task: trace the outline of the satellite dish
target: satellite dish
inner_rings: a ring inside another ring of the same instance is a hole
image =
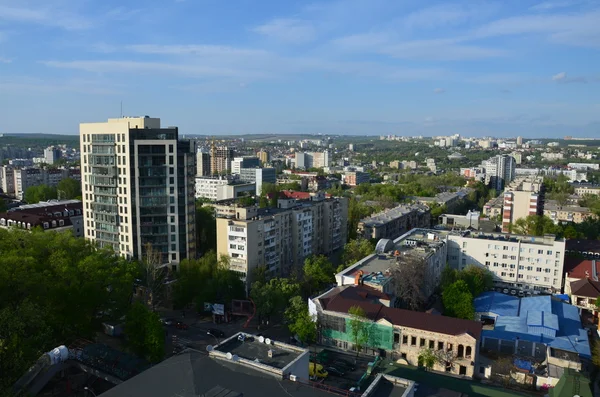
[[[209,352],[213,351],[214,349],[212,345],[208,345],[207,347],[206,345],[206,350]]]
[[[271,343],[271,339],[270,338],[266,338],[265,341],[266,344],[270,345]]]
[[[235,362],[239,361],[239,356],[234,354],[232,357],[232,360]]]
[[[232,353],[228,352],[226,355],[227,359],[231,360],[233,357]]]
[[[260,336],[259,338],[259,342],[262,343],[264,343],[265,339],[263,336]]]

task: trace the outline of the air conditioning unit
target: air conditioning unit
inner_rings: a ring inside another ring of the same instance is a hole
[[[290,378],[290,381],[296,382],[297,380],[297,379],[296,375],[290,375],[289,380]]]

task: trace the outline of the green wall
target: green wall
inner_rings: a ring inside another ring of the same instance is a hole
[[[369,330],[369,339],[368,348],[377,348],[391,351],[393,348],[393,327],[374,323],[370,323]],[[346,323],[345,326],[346,332],[342,332],[329,329],[323,329],[322,334],[324,337],[353,343],[352,336],[349,331],[351,328],[350,323],[351,319],[345,318]]]

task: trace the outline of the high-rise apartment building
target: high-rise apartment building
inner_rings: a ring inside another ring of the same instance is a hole
[[[14,168],[8,165],[0,166],[0,187],[4,194],[10,195],[14,195],[15,191],[14,180]]]
[[[234,152],[233,148],[225,147],[227,146],[218,147],[213,143],[211,146],[210,158],[211,166],[211,175],[223,175],[231,173],[231,163],[234,157]]]
[[[262,194],[262,188],[264,183],[276,184],[277,180],[275,168],[260,168],[241,168],[240,173],[240,180],[244,182],[254,183],[256,188],[256,195]]]
[[[197,159],[196,164],[197,168],[196,172],[196,176],[200,177],[205,176],[211,176],[211,166],[210,153],[206,152],[196,152]]]
[[[258,157],[237,157],[232,160],[231,165],[231,173],[235,175],[239,175],[242,168],[253,168],[260,167],[260,162]]]
[[[270,161],[270,153],[266,151],[263,149],[261,149],[257,154],[257,156],[259,159],[262,165],[265,165],[269,163]]]
[[[544,212],[544,202],[545,190],[542,177],[523,177],[517,179],[505,187],[503,196],[502,231],[507,234],[511,229],[511,224],[514,224],[518,219],[526,217],[530,215],[542,215]]]
[[[324,150],[323,152],[297,152],[295,156],[295,164],[296,168],[306,169],[313,168],[318,168],[329,167],[331,164],[330,154],[328,150]]]
[[[278,208],[241,207],[235,204],[215,206],[217,214],[217,254],[229,256],[231,270],[236,271],[244,280],[256,267],[265,266],[269,277],[288,276],[293,269],[300,270],[307,256],[321,254],[328,255],[344,246],[347,239],[348,198],[325,198],[324,193],[298,193],[293,197],[279,199]]]
[[[46,164],[54,164],[61,156],[61,150],[58,148],[54,148],[56,147],[52,146],[45,149],[44,150],[44,159]]]
[[[504,154],[502,155],[497,155],[481,163],[486,172],[486,183],[497,190],[501,190],[514,179],[515,175],[516,163],[515,159],[509,155]]]
[[[149,243],[154,251],[161,253],[161,263],[175,265],[183,259],[196,257],[195,236],[194,179],[196,170],[194,146],[188,141],[179,141],[177,127],[161,128],[159,118],[146,117],[113,118],[101,123],[84,123],[80,125],[81,160],[85,229],[85,237],[97,243],[99,247],[109,247],[123,256],[141,259],[145,257],[147,247]]]

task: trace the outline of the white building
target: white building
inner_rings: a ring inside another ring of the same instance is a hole
[[[231,177],[221,176],[215,177],[195,177],[195,198],[204,198],[209,199],[214,201],[218,199],[218,187],[223,186],[229,184],[232,179]]]
[[[111,119],[101,123],[84,123],[80,125],[80,134],[84,213],[86,238],[97,243],[99,247],[109,247],[123,256],[143,259],[149,243],[154,251],[160,253],[162,263],[171,263],[176,270],[176,264],[186,258],[195,258],[196,253],[194,183],[196,152],[191,141],[180,141],[177,127],[161,128],[159,119],[146,116]]]
[[[496,286],[518,288],[526,290],[549,292],[560,292],[562,287],[562,279],[564,263],[565,239],[558,239],[551,235],[540,237],[495,233],[466,232],[461,234],[449,234],[448,239],[448,263],[452,268],[461,269],[469,265],[483,266],[493,273]]]
[[[482,167],[485,168],[486,176],[486,183],[497,190],[502,190],[506,184],[510,183],[515,178],[516,161],[512,156],[506,155],[499,155],[482,162]]]

